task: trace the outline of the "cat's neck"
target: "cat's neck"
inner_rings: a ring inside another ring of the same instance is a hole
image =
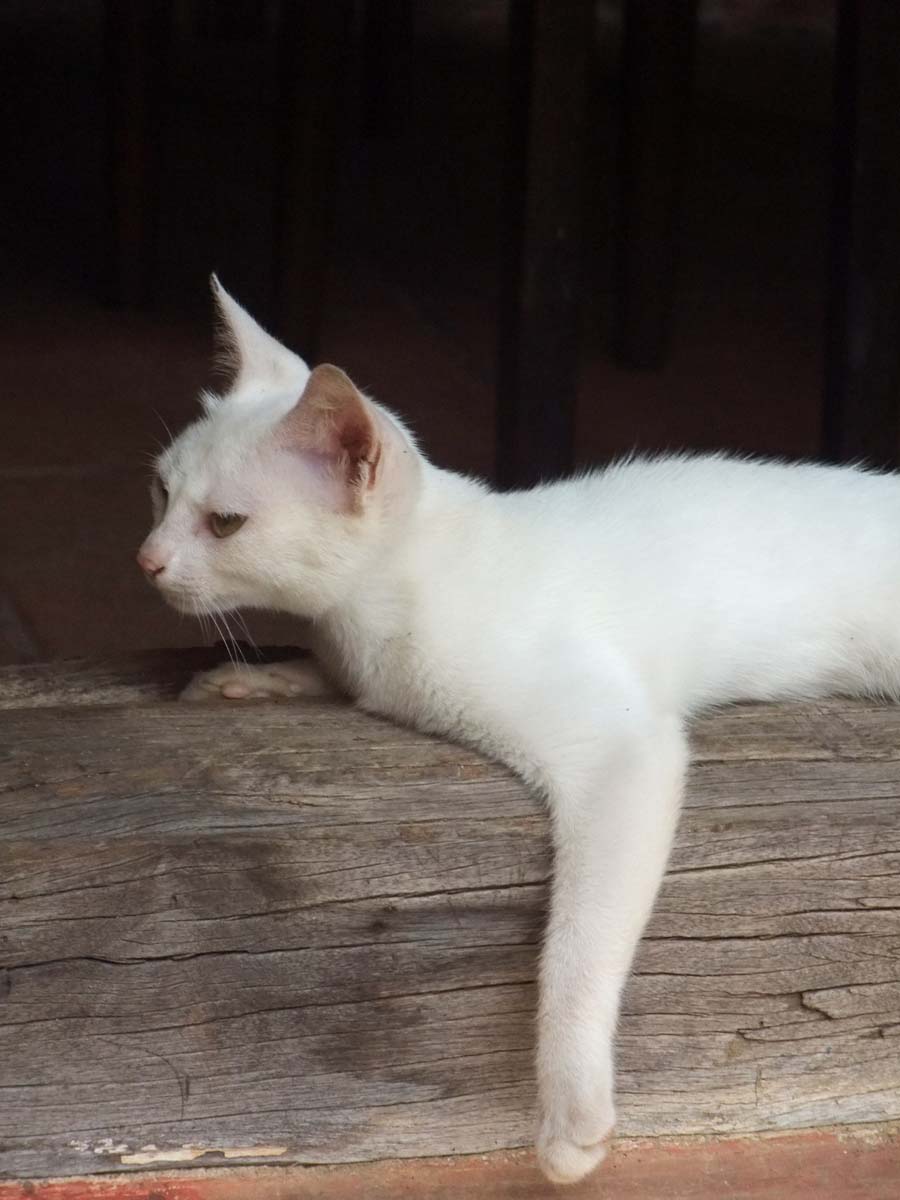
[[[316,620],[316,639],[342,660],[376,659],[391,641],[407,637],[415,622],[416,610],[431,587],[439,586],[443,571],[465,569],[459,555],[472,548],[495,506],[496,495],[481,482],[423,463],[421,483],[414,505],[398,520],[386,522],[384,534],[360,568],[349,578],[337,602]]]

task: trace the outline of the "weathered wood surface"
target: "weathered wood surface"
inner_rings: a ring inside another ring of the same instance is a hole
[[[176,652],[150,651],[110,661],[83,659],[72,659],[51,663],[28,663],[0,667],[0,676],[3,686],[0,696],[0,710],[39,707],[97,706],[174,700],[196,672],[209,669],[225,659],[225,651],[221,644],[217,647],[187,649]],[[302,651],[266,647],[260,652],[263,659],[288,657]]]
[[[507,772],[471,753],[331,704],[183,706],[170,701],[193,662],[181,654],[116,665],[4,668],[0,725],[0,1173],[11,1176],[87,1173],[177,1161],[331,1162],[481,1151],[527,1144],[533,1121],[532,1047],[533,981],[550,864],[541,806]],[[756,706],[731,709],[698,723],[689,796],[672,863],[627,993],[619,1041],[620,1132],[631,1134],[738,1132],[900,1118],[900,710],[837,701],[787,708]]]

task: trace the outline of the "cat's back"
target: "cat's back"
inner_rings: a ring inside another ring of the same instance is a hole
[[[679,454],[625,459],[565,481],[501,497],[522,544],[532,540],[588,566],[603,563],[607,571],[624,560],[652,555],[661,563],[694,549],[711,568],[783,546],[820,552],[824,534],[830,549],[897,544],[900,534],[900,476],[847,467],[742,458],[721,454]]]
[[[498,695],[530,695],[567,662],[575,674],[610,651],[672,703],[684,709],[722,700],[790,694],[821,694],[836,687],[867,686],[874,673],[855,667],[869,647],[889,645],[900,667],[900,478],[850,468],[745,460],[719,455],[676,456],[625,460],[598,472],[523,492],[496,494],[455,477],[434,477],[435,496],[388,589],[410,598],[404,606],[404,636],[385,644],[385,680],[391,680],[392,705],[436,712],[436,727],[462,731],[465,715],[488,711]],[[444,704],[449,696],[456,702],[452,720]]]
[[[609,639],[657,673],[666,659],[681,664],[697,658],[704,681],[689,690],[719,696],[720,679],[749,678],[757,660],[766,679],[789,645],[810,646],[822,638],[834,647],[836,633],[866,643],[900,626],[900,477],[853,468],[746,459],[717,454],[632,458],[571,480],[496,498],[498,509],[483,577],[494,585],[495,611],[523,631],[523,640],[563,631],[573,639]]]
[[[821,694],[836,690],[897,690],[900,666],[900,477],[856,468],[748,460],[718,454],[629,460],[521,501],[520,524],[543,529],[544,562],[567,580],[568,618],[573,627],[611,637],[651,678],[668,680],[667,692],[692,706],[729,699]]]
[[[872,576],[900,561],[900,477],[856,468],[747,459],[721,454],[626,458],[600,470],[524,491],[501,493],[468,489],[455,477],[437,481],[453,500],[437,505],[424,523],[425,535],[417,540],[414,575],[429,582],[433,602],[490,593],[495,605],[533,610],[582,595],[606,597],[614,608],[633,605],[643,589],[668,600],[684,591],[697,604],[703,594],[717,595],[762,574],[820,581],[829,564]]]
[[[599,514],[608,519],[682,520],[700,512],[708,520],[715,515],[714,505],[723,505],[731,520],[740,508],[750,514],[773,509],[804,512],[810,505],[835,504],[844,509],[848,501],[857,506],[873,501],[900,500],[900,475],[877,472],[856,466],[841,466],[741,457],[722,452],[706,454],[685,452],[650,456],[630,455],[599,469],[586,471],[569,479],[538,486],[527,491],[506,493],[501,499],[528,519],[592,521]]]

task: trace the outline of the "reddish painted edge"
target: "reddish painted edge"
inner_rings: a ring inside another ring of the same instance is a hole
[[[574,1187],[556,1188],[541,1178],[530,1152],[505,1152],[460,1158],[395,1160],[330,1167],[267,1166],[252,1168],[201,1169],[42,1181],[35,1180],[0,1182],[0,1200],[545,1200],[549,1197],[602,1200],[900,1200],[900,1123],[735,1138],[636,1139],[619,1141],[598,1173]]]

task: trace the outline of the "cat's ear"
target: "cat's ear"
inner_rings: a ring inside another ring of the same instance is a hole
[[[209,281],[219,317],[218,330],[219,357],[225,367],[233,372],[232,389],[237,392],[246,387],[251,387],[256,391],[284,390],[304,387],[310,374],[306,363],[268,334],[224,288],[214,273]]]
[[[377,483],[382,455],[381,425],[374,407],[340,368],[324,363],[314,369],[298,402],[282,421],[281,437],[294,448],[325,460],[356,508]]]

